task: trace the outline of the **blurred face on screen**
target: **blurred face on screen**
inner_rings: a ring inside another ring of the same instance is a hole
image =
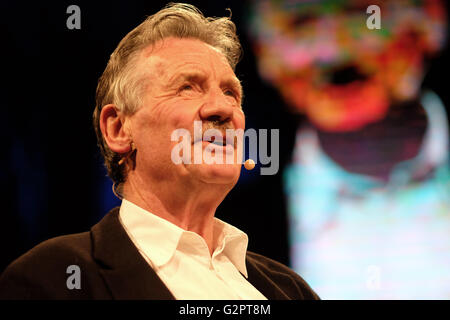
[[[445,11],[441,2],[436,0],[420,1],[329,0],[317,1],[279,1],[264,0],[253,2],[250,13],[250,33],[253,39],[260,72],[262,77],[276,86],[290,105],[298,112],[305,113],[314,124],[323,130],[332,131],[346,131],[357,130],[368,124],[382,119],[391,105],[417,97],[424,74],[424,58],[442,47],[445,37]],[[379,5],[381,29],[369,29],[366,23],[371,14],[366,12],[368,5]]]

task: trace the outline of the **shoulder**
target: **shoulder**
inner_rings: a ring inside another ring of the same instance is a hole
[[[301,297],[304,299],[314,299],[312,300],[320,299],[318,295],[313,290],[303,278],[286,265],[264,256],[250,251],[247,251],[247,262],[253,264],[254,267],[267,276],[278,286],[287,290],[294,291]]]
[[[42,268],[48,266],[61,264],[61,262],[80,262],[83,260],[89,260],[91,249],[91,244],[89,232],[83,232],[85,233],[80,233],[56,237],[45,241],[39,244],[27,252],[11,263],[5,271],[20,267],[33,267],[33,269]]]
[[[75,234],[62,236],[47,240],[39,244],[21,256],[10,264],[0,276],[0,299],[16,299],[51,298],[54,292],[53,291],[67,290],[67,282],[68,273],[71,269],[69,267],[75,265],[81,269],[88,270],[92,269],[94,263],[91,257],[91,244],[89,232]]]

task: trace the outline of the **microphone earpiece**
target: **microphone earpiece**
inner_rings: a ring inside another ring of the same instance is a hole
[[[244,167],[248,170],[252,170],[255,166],[255,162],[251,159],[247,159],[244,164]]]

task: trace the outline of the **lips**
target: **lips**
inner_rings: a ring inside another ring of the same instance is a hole
[[[233,148],[235,147],[234,140],[231,138],[227,139],[222,137],[211,136],[213,137],[205,137],[202,141],[213,145],[216,146],[226,148]]]
[[[201,141],[204,142],[216,145],[216,146],[225,147],[229,146],[233,147],[237,144],[235,144],[236,137],[233,135],[226,136],[226,134],[222,135],[201,135],[204,137],[201,139],[197,139],[194,143],[194,144]]]
[[[212,136],[210,137],[204,137],[202,141],[212,143],[219,146],[226,146],[226,140],[225,140],[221,137]]]
[[[233,143],[235,139],[233,139],[234,135],[229,135],[229,138],[225,135],[222,136],[218,134],[216,135],[211,135],[205,134],[202,139],[197,139],[193,144],[195,149],[195,145],[201,144],[202,146],[200,150],[204,150],[203,157],[207,157],[221,154],[225,155],[234,155],[237,144]],[[228,161],[224,159],[221,161],[225,162]]]

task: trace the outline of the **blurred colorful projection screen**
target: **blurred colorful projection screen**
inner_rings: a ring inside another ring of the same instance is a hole
[[[248,9],[248,29],[261,77],[278,90],[291,111],[306,116],[298,125],[292,161],[283,173],[289,212],[291,262],[294,269],[305,278],[323,299],[450,299],[450,178],[448,152],[448,120],[445,107],[437,94],[422,85],[429,61],[445,46],[447,22],[446,9],[441,1],[305,1],[299,1],[253,1]]]

